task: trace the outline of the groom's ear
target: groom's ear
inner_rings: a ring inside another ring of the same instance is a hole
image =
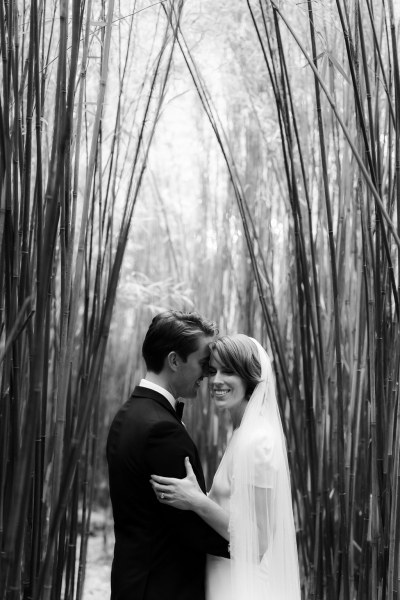
[[[166,360],[168,365],[171,370],[175,372],[178,370],[179,364],[179,356],[175,351],[171,351],[167,356]]]

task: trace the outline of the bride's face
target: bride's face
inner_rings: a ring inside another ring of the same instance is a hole
[[[230,370],[224,365],[221,362],[216,355],[212,352],[210,357],[209,374],[209,385],[211,396],[214,400],[217,408],[222,409],[234,409],[246,401],[246,385],[243,379],[236,373]]]

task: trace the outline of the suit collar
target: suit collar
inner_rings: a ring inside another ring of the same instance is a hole
[[[142,378],[138,385],[141,387],[149,388],[159,393],[165,397],[176,411],[177,400],[168,390],[153,382],[145,378]]]
[[[149,388],[140,386],[136,386],[133,391],[132,396],[133,397],[149,398],[165,408],[169,412],[176,417],[178,421],[181,422],[175,410],[165,396],[158,392]]]

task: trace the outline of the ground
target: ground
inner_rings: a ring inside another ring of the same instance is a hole
[[[112,528],[112,523],[110,522],[109,515],[95,512],[92,516],[91,523],[91,534],[88,541],[88,548],[85,579],[83,595],[83,600],[109,600],[110,596],[110,577],[114,538]]]

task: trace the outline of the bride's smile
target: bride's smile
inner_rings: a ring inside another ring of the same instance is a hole
[[[212,392],[216,398],[220,398],[225,396],[226,394],[230,392],[230,388],[226,389],[213,388]]]

